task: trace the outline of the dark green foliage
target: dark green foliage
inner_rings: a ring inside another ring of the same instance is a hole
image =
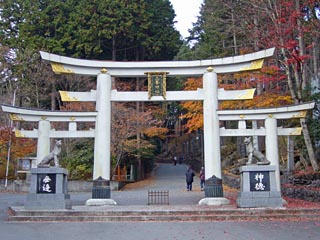
[[[238,19],[241,13],[240,7],[241,3],[231,0],[223,1],[209,0],[205,0],[201,10],[200,16],[190,32],[189,41],[197,41],[192,48],[193,52],[192,59],[198,59],[215,58],[239,54],[237,53],[238,46],[243,40],[243,34],[241,30],[241,23]]]
[[[2,23],[0,25],[1,43],[16,49],[28,49],[36,52],[42,50],[57,54],[90,59],[137,60],[165,60],[172,59],[176,54],[181,43],[179,33],[174,29],[173,22],[175,15],[169,0],[156,1],[138,0],[133,1],[121,0],[116,1],[110,0],[96,0],[92,1],[80,0],[67,0],[63,1],[51,0],[40,1],[30,0],[7,0],[0,3]]]
[[[60,161],[62,166],[68,169],[69,173],[69,178],[74,179],[92,179],[92,174],[93,160],[94,144],[92,139],[83,139],[81,140],[73,140],[74,144],[70,144],[70,149],[68,149],[69,153],[68,154],[65,152],[63,153]],[[64,154],[67,156],[63,156]]]

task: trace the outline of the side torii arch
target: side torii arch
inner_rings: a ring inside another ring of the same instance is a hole
[[[51,63],[53,71],[58,74],[72,74],[97,76],[97,89],[89,92],[60,92],[63,101],[96,101],[96,112],[79,115],[79,113],[56,113],[49,111],[37,111],[15,108],[7,106],[2,106],[3,111],[11,114],[11,119],[19,121],[29,120],[39,122],[39,129],[32,131],[17,130],[19,136],[38,138],[37,163],[49,152],[49,138],[78,137],[94,137],[95,141],[94,148],[94,161],[93,180],[103,179],[108,183],[110,179],[110,145],[111,101],[187,101],[198,100],[203,101],[204,131],[204,157],[205,173],[207,177],[215,176],[221,179],[220,136],[266,136],[266,155],[276,167],[276,172],[279,177],[279,161],[277,139],[278,135],[296,135],[300,133],[298,128],[281,130],[277,128],[277,119],[284,118],[303,117],[307,109],[313,108],[313,104],[304,104],[286,108],[257,109],[253,111],[247,110],[241,111],[218,111],[218,100],[237,100],[252,99],[255,89],[228,91],[218,88],[217,73],[229,73],[258,70],[262,68],[264,59],[273,55],[274,48],[249,54],[217,59],[190,61],[133,62],[121,62],[85,60],[70,58],[44,52],[40,52],[43,59]],[[203,76],[203,88],[195,91],[170,91],[150,96],[150,92],[119,92],[111,88],[111,77],[145,77],[145,74],[159,76]],[[77,130],[76,123],[84,120],[95,121],[95,129],[86,133]],[[50,121],[64,121],[69,122],[69,130],[59,132],[53,131],[50,126]],[[239,122],[239,128],[230,130],[219,128],[219,120],[235,120]],[[265,129],[246,129],[245,120],[265,120]],[[278,176],[277,185],[280,190],[280,180]],[[209,198],[216,198],[214,196],[207,196]]]

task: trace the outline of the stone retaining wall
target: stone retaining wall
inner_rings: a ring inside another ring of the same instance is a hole
[[[284,183],[281,188],[282,194],[284,196],[286,196],[292,198],[316,202],[320,201],[320,173],[313,173],[309,174],[292,175],[288,176],[282,176],[282,183]]]
[[[285,196],[292,198],[298,199],[315,202],[320,202],[320,189],[310,189],[303,187],[297,187],[288,185],[284,185],[281,189],[282,195]]]
[[[10,191],[19,192],[29,192],[30,183],[28,181],[22,180],[8,180],[7,185],[7,189],[5,189],[5,182],[4,180],[0,180],[0,191],[6,190]],[[88,181],[72,180],[68,179],[68,191],[71,192],[91,192],[93,184],[92,181]],[[110,184],[111,190],[118,190],[122,188],[125,184],[125,182],[111,181]]]
[[[223,183],[224,184],[232,188],[239,189],[240,189],[240,177],[238,176],[236,176],[232,174],[225,173],[222,175],[222,179]]]

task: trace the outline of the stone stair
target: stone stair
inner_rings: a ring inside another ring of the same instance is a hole
[[[298,221],[305,220],[320,220],[320,209],[288,209],[284,208],[274,209],[261,208],[257,209],[248,209],[226,208],[218,209],[214,207],[206,206],[176,206],[172,207],[168,206],[111,206],[91,207],[79,206],[69,210],[25,210],[24,207],[10,207],[8,210],[8,221],[32,221],[36,222],[45,221],[72,221],[77,222],[84,221],[88,222],[93,221],[164,221],[168,222],[173,221],[251,221],[274,220]]]

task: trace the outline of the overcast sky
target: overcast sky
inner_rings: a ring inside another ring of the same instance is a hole
[[[199,14],[201,4],[204,0],[170,0],[174,8],[176,15],[175,21],[177,21],[176,25],[176,28],[184,38],[188,37],[189,35],[187,30],[192,28],[192,23],[196,22],[197,21],[197,17]]]

